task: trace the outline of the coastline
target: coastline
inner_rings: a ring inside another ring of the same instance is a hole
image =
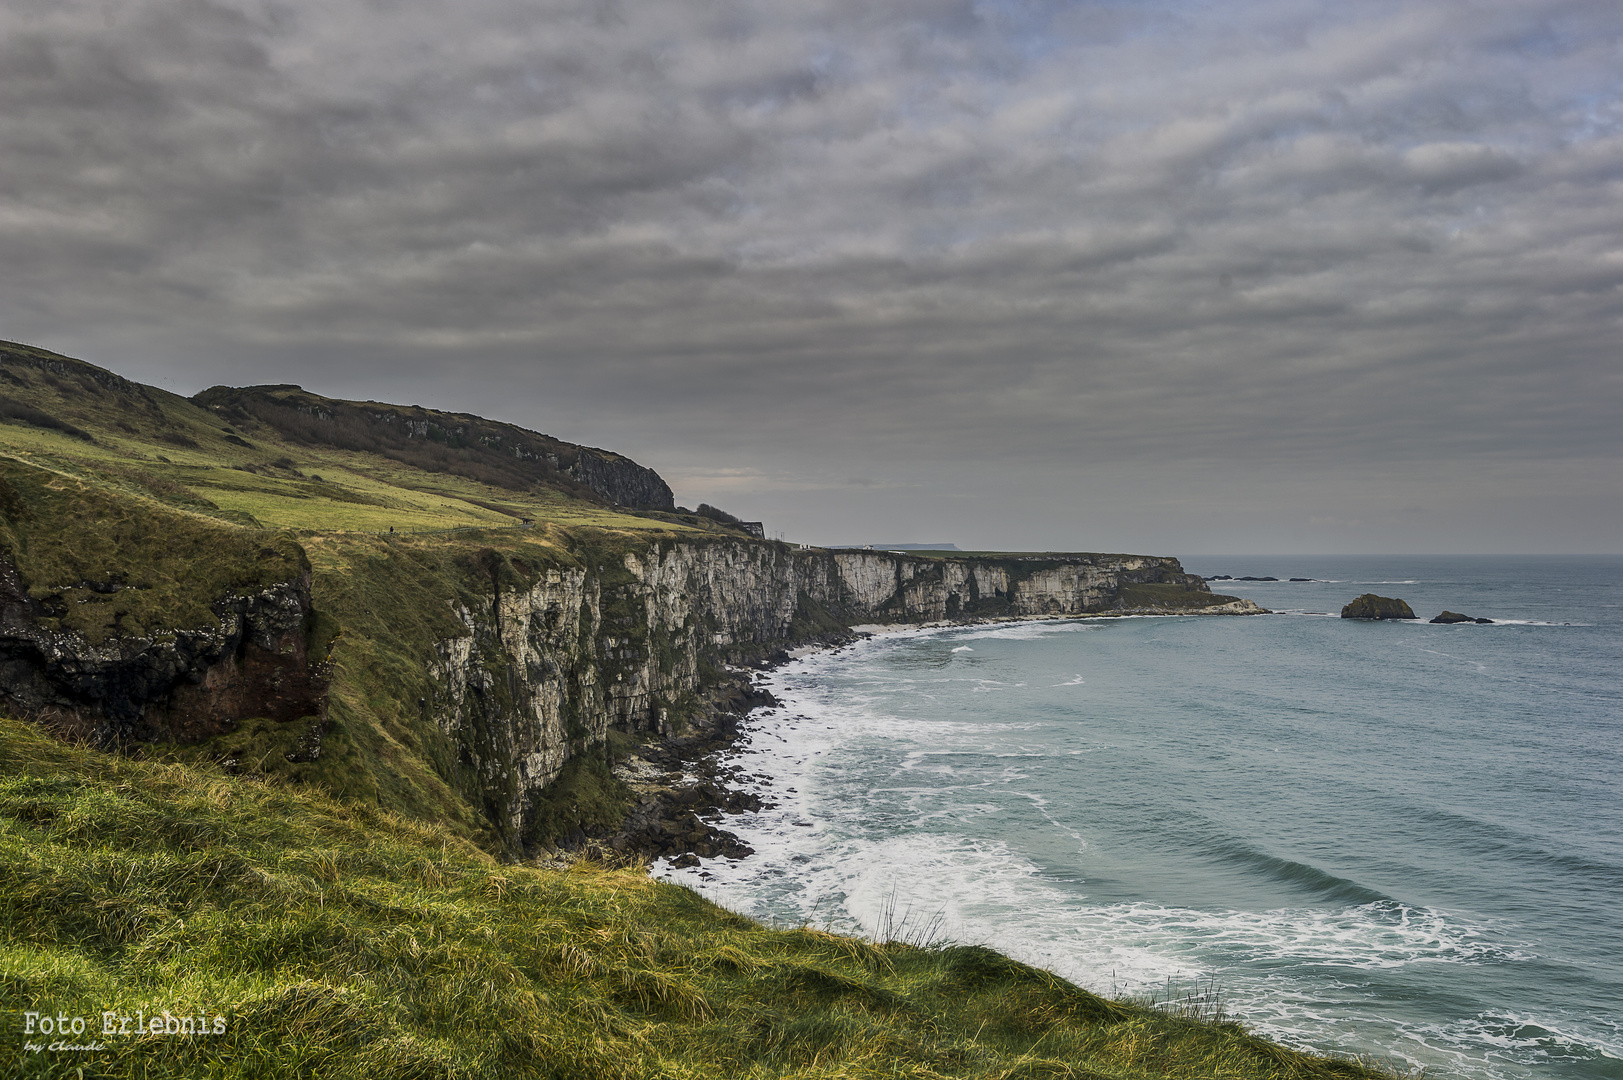
[[[725,825],[729,816],[777,808],[775,803],[740,784],[741,769],[727,760],[737,748],[753,712],[780,704],[758,681],[789,663],[825,653],[836,653],[855,643],[877,637],[916,635],[982,627],[1058,624],[1127,619],[1178,619],[1203,616],[1273,614],[1245,600],[1242,605],[1216,605],[1201,610],[1014,616],[987,616],[919,622],[857,624],[794,648],[780,650],[749,668],[728,667],[731,679],[714,693],[703,727],[629,750],[611,765],[612,775],[632,793],[633,802],[619,829],[580,836],[531,856],[527,863],[561,869],[584,857],[616,864],[652,864],[663,858],[676,869],[701,868],[706,859],[742,860],[756,854],[751,846]]]
[[[1617,638],[1610,593],[1571,588],[1571,575],[1532,576],[1510,562],[1481,579],[1441,572],[1372,575],[1419,579],[1408,590],[1430,606],[1458,596],[1499,620],[1487,635],[1423,623],[1359,624],[1330,617],[1269,619],[1231,628],[1173,620],[1066,619],[862,627],[889,640],[833,660],[821,649],[796,651],[809,668],[772,667],[765,683],[783,709],[749,721],[737,764],[756,794],[787,790],[778,809],[740,819],[738,833],[758,851],[748,860],[655,870],[740,914],[779,925],[808,924],[872,939],[882,931],[886,897],[913,898],[915,922],[946,909],[946,937],[978,943],[1112,997],[1217,977],[1229,1010],[1268,1039],[1404,1062],[1431,1075],[1491,1080],[1607,1077],[1619,1049],[1611,1008],[1621,988],[1594,964],[1617,954],[1618,939],[1558,910],[1560,895],[1606,888],[1618,871],[1593,830],[1570,831],[1549,808],[1514,798],[1535,779],[1491,749],[1506,739],[1528,747],[1573,796],[1584,790],[1618,697],[1595,664]],[[1319,608],[1348,591],[1343,580],[1256,586],[1255,597],[1273,608]],[[1053,690],[1075,666],[1087,685]],[[1508,895],[1541,898],[1536,918]],[[1006,666],[1018,657],[1047,658],[1036,668]],[[1069,849],[1060,822],[1086,839]],[[1059,820],[1035,810],[1042,796]],[[1039,732],[1046,714],[1057,742]],[[1543,700],[1559,693],[1559,715]]]

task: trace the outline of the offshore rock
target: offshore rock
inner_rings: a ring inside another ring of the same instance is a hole
[[[1377,620],[1410,620],[1418,618],[1403,599],[1382,597],[1372,593],[1362,595],[1344,607],[1341,612],[1341,618]]]
[[[1449,624],[1466,623],[1491,624],[1493,620],[1485,618],[1476,618],[1463,614],[1445,610],[1439,615],[1428,621],[1433,624]]]

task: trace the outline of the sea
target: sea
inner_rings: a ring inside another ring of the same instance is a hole
[[[1250,598],[1275,613],[1266,616],[1092,618],[895,631],[797,659],[761,677],[781,706],[755,712],[732,758],[742,783],[775,805],[725,820],[757,854],[678,870],[661,861],[652,871],[758,919],[926,944],[984,943],[1097,992],[1222,1012],[1272,1039],[1322,1052],[1373,1056],[1399,1069],[1483,1080],[1623,1077],[1623,557],[1211,557],[1184,558],[1190,573],[1280,577],[1280,582],[1212,582],[1214,590]],[[1365,592],[1405,599],[1424,621],[1446,609],[1494,621],[1459,625],[1341,620],[1340,607]]]

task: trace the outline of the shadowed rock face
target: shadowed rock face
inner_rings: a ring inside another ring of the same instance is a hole
[[[1348,618],[1376,620],[1389,619],[1413,619],[1417,618],[1409,605],[1402,599],[1382,597],[1371,593],[1362,595],[1344,607],[1341,612],[1341,618]]]
[[[285,722],[308,718],[319,724],[325,716],[328,679],[324,665],[309,662],[305,627],[311,609],[309,576],[248,594],[223,597],[212,606],[218,625],[209,629],[178,631],[166,639],[122,637],[91,646],[77,634],[38,626],[39,604],[29,597],[14,566],[0,561],[0,699],[20,715],[34,719],[63,736],[111,749],[139,742],[191,743],[230,730],[241,717],[257,716]]]
[[[597,493],[614,504],[633,508],[666,511],[675,511],[674,494],[657,472],[618,455],[582,447],[578,455],[577,468],[580,480]]]

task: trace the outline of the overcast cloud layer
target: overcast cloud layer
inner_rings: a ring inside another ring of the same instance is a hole
[[[714,501],[794,539],[1159,551],[1623,551],[1623,9],[1614,0],[1398,3],[1291,0],[1143,3],[788,0],[276,2],[0,0],[0,332],[187,393],[217,382],[299,382],[319,392],[464,408],[627,453],[663,471],[684,502]]]

